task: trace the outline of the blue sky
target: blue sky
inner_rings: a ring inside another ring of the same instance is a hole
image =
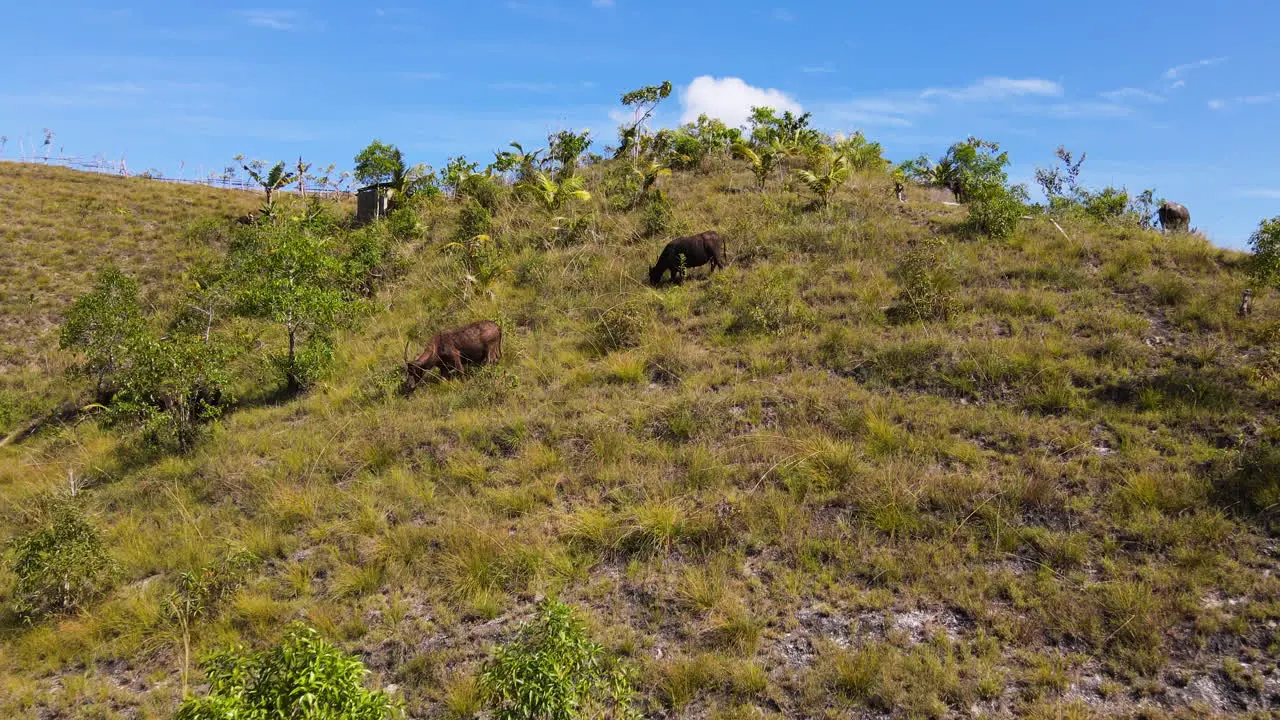
[[[1280,215],[1280,176],[1275,169],[1280,98],[1279,2],[1243,0],[1209,4],[1188,1],[1035,3],[993,0],[978,10],[957,1],[805,3],[650,0],[512,0],[386,4],[316,2],[305,5],[222,7],[124,0],[117,5],[52,0],[11,4],[0,16],[0,135],[9,136],[2,156],[13,159],[23,138],[39,143],[47,126],[66,155],[126,156],[130,168],[191,176],[224,167],[236,153],[264,159],[306,158],[347,168],[354,154],[375,136],[402,146],[411,161],[438,164],[459,153],[486,161],[510,140],[537,144],[550,130],[591,128],[600,148],[613,138],[621,92],[669,78],[679,89],[656,119],[669,126],[700,110],[738,121],[752,103],[812,110],[816,126],[835,131],[862,130],[896,160],[940,151],[971,133],[1000,142],[1012,153],[1014,179],[1029,181],[1036,165],[1050,165],[1057,145],[1088,152],[1083,182],[1145,188],[1189,206],[1194,223],[1221,245],[1242,247],[1261,218]]]

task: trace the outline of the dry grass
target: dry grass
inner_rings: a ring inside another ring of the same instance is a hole
[[[1251,448],[1267,440],[1280,396],[1276,359],[1259,342],[1280,320],[1280,302],[1261,295],[1247,324],[1229,304],[1243,285],[1237,257],[1203,240],[1071,225],[1069,244],[1051,227],[1028,222],[1008,243],[963,242],[951,236],[964,211],[938,204],[893,202],[885,178],[858,177],[836,197],[830,221],[803,212],[803,199],[784,190],[726,194],[751,182],[745,173],[664,179],[682,226],[722,230],[734,265],[712,280],[653,290],[642,282],[661,242],[638,238],[639,214],[610,211],[598,187],[585,240],[542,252],[543,220],[509,207],[494,229],[510,269],[487,293],[469,291],[454,260],[437,249],[451,234],[454,208],[431,209],[409,275],[378,297],[378,311],[341,339],[337,371],[317,390],[283,404],[237,408],[190,457],[130,460],[131,438],[84,422],[0,451],[0,540],[21,529],[21,506],[76,471],[125,577],[117,590],[87,615],[26,628],[0,615],[0,713],[164,717],[176,698],[171,656],[154,642],[154,600],[179,571],[210,563],[231,547],[248,547],[266,560],[259,575],[198,635],[201,648],[271,639],[287,619],[303,617],[367,659],[378,683],[398,682],[415,717],[469,717],[477,708],[471,673],[492,644],[508,637],[536,597],[554,593],[586,609],[602,640],[637,663],[645,706],[689,717],[965,716],[1104,717],[1272,709],[1280,600],[1274,544],[1259,518],[1220,498],[1215,485]],[[488,316],[507,327],[503,365],[403,397],[389,392],[405,337]],[[944,322],[893,323],[884,310],[898,293],[891,272],[911,239],[950,237],[960,312]],[[142,242],[132,219],[118,251],[110,234],[91,237],[157,294],[184,257],[128,259]],[[44,271],[69,299],[75,283],[49,265]],[[89,178],[76,202],[95,203],[99,179]],[[240,197],[201,212],[240,214]],[[71,193],[78,184],[38,168],[51,182]]]

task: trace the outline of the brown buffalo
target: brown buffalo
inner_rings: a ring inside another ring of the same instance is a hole
[[[710,263],[711,267],[709,274],[714,273],[715,269],[725,267],[724,240],[714,231],[708,231],[699,234],[680,238],[670,241],[662,251],[656,265],[650,268],[649,273],[650,284],[659,285],[665,274],[670,271],[673,281],[679,283],[684,279],[685,271],[689,268],[697,267]]]
[[[1187,231],[1190,226],[1190,212],[1184,205],[1172,202],[1164,202],[1158,210],[1158,217],[1163,231]]]
[[[489,364],[499,362],[501,355],[502,329],[493,321],[480,321],[465,326],[441,332],[433,336],[426,349],[418,358],[410,362],[407,356],[408,343],[405,349],[406,382],[405,389],[411,392],[423,381],[431,370],[439,369],[443,377],[462,372],[464,364]]]

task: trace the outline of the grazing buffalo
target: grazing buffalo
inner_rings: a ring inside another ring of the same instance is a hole
[[[408,346],[406,342],[405,357],[406,375],[405,390],[411,392],[425,379],[429,371],[437,369],[445,376],[462,372],[464,364],[487,364],[499,362],[501,355],[502,330],[498,325],[491,321],[482,321],[439,333],[432,338],[424,352],[410,363],[407,356]]]
[[[725,267],[724,240],[714,231],[708,231],[699,234],[680,238],[670,241],[662,251],[656,265],[650,268],[649,273],[650,284],[659,285],[666,273],[670,271],[673,282],[681,283],[687,269],[704,265],[710,263],[711,267],[709,274],[720,268]]]
[[[1190,212],[1184,205],[1172,202],[1164,202],[1158,210],[1158,218],[1163,231],[1187,231],[1190,226]]]

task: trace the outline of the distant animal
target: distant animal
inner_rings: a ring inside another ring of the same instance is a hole
[[[904,183],[900,182],[895,182],[895,187],[894,189],[895,195],[899,202],[907,202]]]
[[[1163,231],[1187,231],[1190,226],[1190,212],[1184,205],[1172,202],[1164,202],[1158,210],[1158,217]]]
[[[724,240],[714,230],[701,233],[672,240],[664,247],[656,264],[649,271],[650,284],[657,285],[661,283],[665,274],[670,271],[673,282],[678,283],[682,282],[687,269],[711,263],[709,274],[714,273],[715,269],[725,267]]]
[[[408,342],[405,348],[405,366],[406,370],[405,391],[412,392],[425,379],[431,370],[439,369],[443,377],[462,372],[464,364],[496,364],[501,358],[502,329],[493,321],[479,321],[468,325],[441,332],[432,337],[426,349],[413,361],[407,360]]]
[[[1243,292],[1241,303],[1238,309],[1238,316],[1242,318],[1251,315],[1253,292],[1251,289],[1245,289]]]

